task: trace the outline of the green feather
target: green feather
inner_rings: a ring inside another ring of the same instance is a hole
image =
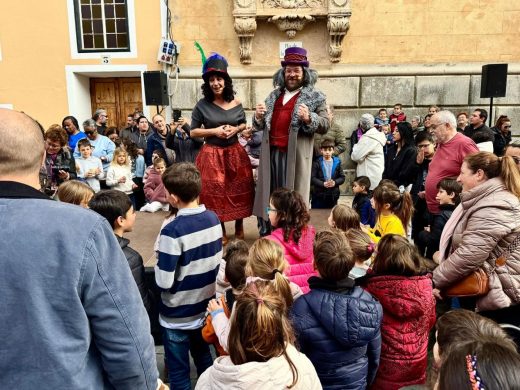
[[[196,41],[195,41],[194,45],[199,52],[201,56],[202,65],[204,66],[204,64],[206,61],[206,57],[203,49],[200,44]]]

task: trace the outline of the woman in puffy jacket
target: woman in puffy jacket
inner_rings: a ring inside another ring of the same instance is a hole
[[[489,291],[484,295],[479,297],[459,298],[462,308],[476,310],[480,314],[494,320],[499,323],[504,322],[520,326],[520,253],[516,245],[510,246],[520,233],[520,174],[512,157],[500,157],[488,152],[480,152],[466,156],[462,165],[460,174],[457,180],[462,184],[461,203],[454,211],[441,236],[439,255],[440,264],[433,272],[434,292],[438,298],[442,298],[442,291],[458,282],[481,267],[489,276]],[[510,252],[504,259],[500,257]]]

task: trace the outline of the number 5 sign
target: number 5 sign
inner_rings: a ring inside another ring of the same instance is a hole
[[[101,63],[105,65],[110,64],[111,60],[110,56],[102,56],[101,59]]]

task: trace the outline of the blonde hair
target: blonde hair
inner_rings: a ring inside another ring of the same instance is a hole
[[[259,277],[266,280],[272,281],[275,288],[285,299],[288,307],[292,306],[293,300],[292,293],[288,279],[284,276],[284,272],[288,265],[282,246],[278,243],[272,240],[265,238],[259,238],[251,247],[249,253],[248,263],[246,267],[246,275]]]
[[[163,164],[166,168],[166,163],[164,159],[159,157],[158,157],[154,159],[152,164],[154,168],[157,168],[159,164]]]
[[[335,205],[331,212],[332,218],[334,223],[334,227],[339,229],[343,231],[347,231],[349,229],[360,229],[360,216],[353,208],[346,205]]]
[[[228,346],[230,359],[235,365],[239,365],[250,362],[266,362],[275,357],[284,356],[288,363],[292,372],[293,382],[286,388],[293,388],[298,381],[298,372],[295,365],[287,354],[287,345],[295,343],[295,336],[287,315],[287,304],[272,282],[258,280],[248,284],[237,298],[231,319]]]
[[[112,165],[120,165],[117,161],[117,157],[124,154],[126,156],[124,165],[130,165],[131,161],[130,161],[128,152],[123,148],[119,147],[117,148],[116,148],[113,154],[113,158],[111,164]]]
[[[376,246],[368,234],[359,229],[350,229],[346,232],[346,236],[349,242],[354,255],[355,261],[359,262],[363,262],[369,260],[375,252]]]
[[[59,187],[57,192],[58,198],[61,202],[63,202],[77,205],[81,205],[82,203],[87,204],[94,195],[94,190],[89,186],[85,183],[77,180],[70,180],[62,183]]]

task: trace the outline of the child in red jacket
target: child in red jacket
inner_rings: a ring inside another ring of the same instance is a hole
[[[420,257],[414,245],[408,242],[407,238],[394,234],[387,234],[379,241],[377,254],[366,278],[362,283],[366,290],[379,300],[383,308],[383,319],[381,331],[382,337],[382,348],[380,358],[380,364],[375,380],[370,387],[371,390],[379,389],[384,390],[397,390],[406,386],[426,383],[428,333],[435,323],[435,300],[432,294],[432,284],[431,275],[423,273]]]
[[[167,191],[162,181],[162,175],[166,169],[166,164],[163,158],[156,158],[153,163],[153,167],[150,171],[144,186],[144,192],[148,203],[139,210],[141,211],[152,212],[156,212],[160,210],[168,211],[169,207]]]
[[[406,120],[406,115],[402,110],[402,105],[399,103],[395,104],[394,105],[393,113],[390,116],[390,124],[391,132],[393,132],[396,128],[397,124],[400,122],[405,122]]]

